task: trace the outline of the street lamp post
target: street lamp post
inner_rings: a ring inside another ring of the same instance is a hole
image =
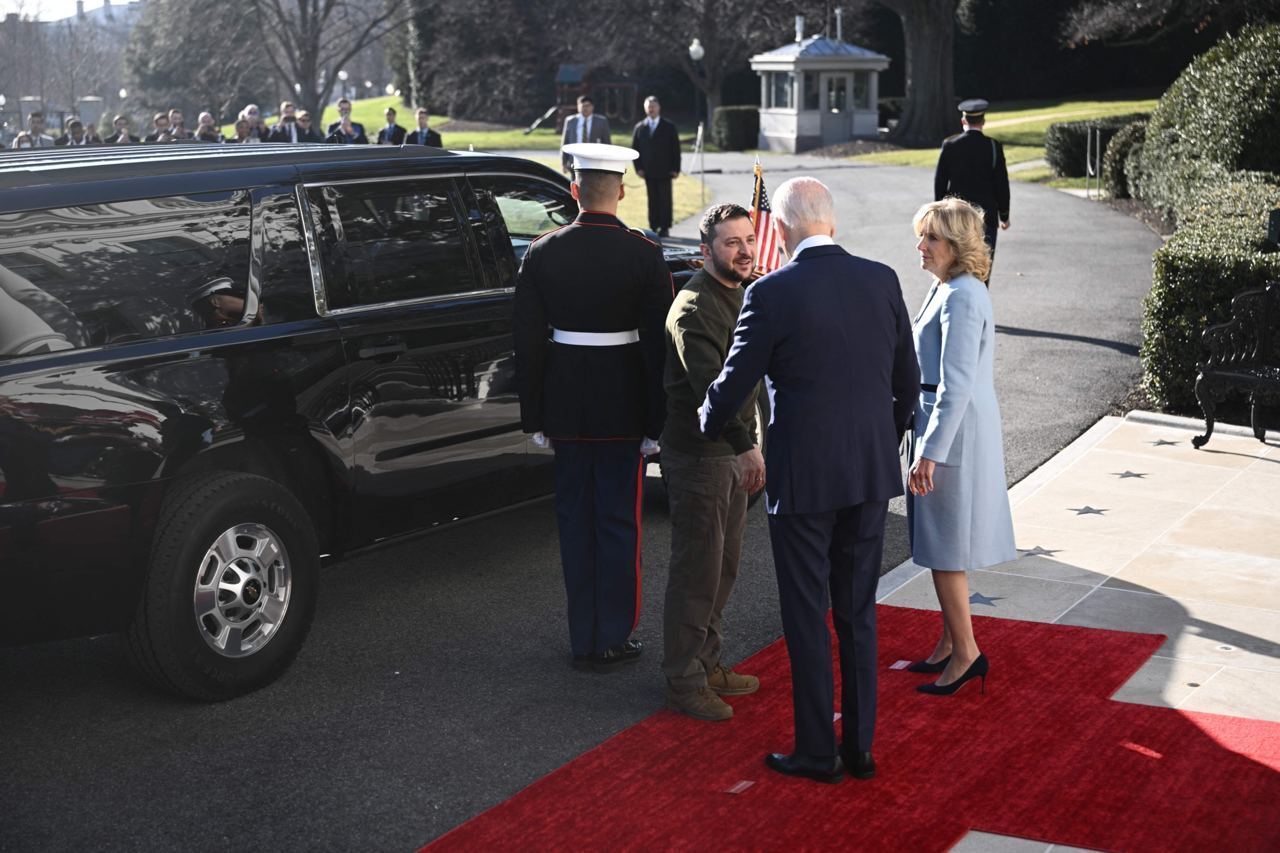
[[[696,141],[697,149],[696,153],[699,163],[700,182],[702,186],[702,206],[706,206],[705,165],[705,133],[710,129],[700,120]],[[688,54],[695,66],[701,63],[705,55],[705,49],[699,39],[695,37],[688,47]],[[695,116],[698,112],[698,88],[695,80]]]
[[[345,70],[339,70],[337,75],[340,82],[340,90],[341,88],[340,97],[349,97],[346,86],[349,76],[348,72]]]

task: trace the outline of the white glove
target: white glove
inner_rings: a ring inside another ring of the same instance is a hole
[[[641,443],[640,450],[641,454],[646,457],[660,453],[660,446],[656,440],[645,437]]]
[[[537,447],[541,449],[545,449],[550,446],[550,442],[543,432],[539,431],[531,434],[531,442]]]

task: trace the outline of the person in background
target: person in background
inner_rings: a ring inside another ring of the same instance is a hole
[[[405,129],[396,123],[396,110],[389,106],[385,112],[387,124],[377,135],[377,145],[401,145],[405,142],[406,134]]]
[[[28,131],[21,131],[15,137],[11,146],[11,150],[33,150],[35,146],[33,138]]]
[[[337,102],[337,106],[339,114],[339,119],[328,126],[327,134],[332,135],[335,131],[340,129],[344,119],[350,120],[350,116],[352,111],[352,102],[348,99],[344,97]],[[367,145],[367,139],[363,125],[358,122],[351,121],[351,125],[355,134],[364,138]]]
[[[649,228],[662,237],[668,236],[673,218],[673,182],[681,172],[681,153],[677,127],[669,120],[661,117],[661,107],[657,97],[650,95],[644,102],[647,117],[635,126],[632,139],[632,147],[641,153],[636,167],[638,176],[645,180],[648,203]]]
[[[115,132],[105,140],[105,144],[138,144],[141,140],[135,135],[129,133],[129,118],[124,115],[116,115],[113,120],[113,125]]]
[[[297,113],[297,123],[299,130],[299,136],[298,141],[304,143],[322,143],[326,140],[314,129],[312,118],[309,112],[304,110]]]
[[[225,140],[227,143],[242,144],[247,144],[257,141],[251,135],[251,124],[248,119],[242,117],[235,122],[234,129],[234,136]]]
[[[295,105],[288,100],[280,104],[280,117],[270,131],[267,141],[274,143],[296,143],[301,141],[302,132],[297,122],[296,109]]]
[[[417,108],[416,117],[418,128],[406,137],[406,143],[410,144],[430,146],[439,148],[443,148],[441,135],[429,127],[429,114],[427,108]]]
[[[55,141],[55,145],[59,147],[82,147],[92,144],[89,140],[85,130],[84,124],[78,119],[71,119],[67,125],[66,132]]]
[[[185,128],[183,112],[176,108],[171,108],[168,113],[171,140],[190,140],[194,138],[192,133]]]
[[[172,141],[173,138],[170,132],[169,121],[169,117],[167,113],[162,112],[154,115],[153,120],[154,131],[144,138],[144,142],[149,143],[166,143]]]
[[[54,138],[45,133],[45,115],[41,112],[32,112],[28,120],[28,134],[31,139],[33,148],[52,148],[55,144]]]
[[[959,103],[963,132],[944,140],[935,169],[935,202],[951,195],[969,202],[984,212],[984,237],[993,261],[998,231],[1010,228],[1010,190],[1004,151],[1000,142],[984,135],[985,115],[990,103],[982,99],[972,99]]]
[[[208,111],[199,113],[197,128],[194,135],[195,139],[201,142],[212,143],[221,143],[225,140],[215,123],[214,116]]]
[[[368,144],[368,140],[363,131],[357,123],[352,122],[349,115],[344,115],[340,120],[336,129],[328,135],[324,141],[333,144]]]
[[[611,144],[611,133],[607,117],[594,115],[594,101],[586,94],[577,98],[578,112],[565,120],[562,138],[562,169],[572,177],[572,158],[563,152],[564,146],[577,143],[592,142]]]
[[[239,114],[238,119],[246,119],[249,123],[249,128],[247,142],[256,143],[265,142],[269,139],[270,132],[263,122],[259,107],[255,104],[248,104]]]
[[[912,558],[917,565],[930,569],[942,613],[942,633],[931,654],[908,667],[915,672],[940,673],[936,683],[919,685],[920,692],[944,695],[955,693],[966,681],[981,677],[984,689],[990,662],[979,650],[972,627],[966,571],[1017,559],[1004,462],[1000,414],[993,379],[995,332],[992,305],[984,283],[991,264],[981,211],[961,199],[950,198],[922,206],[913,219],[921,265],[935,280],[911,328],[922,372],[921,397],[916,409],[910,443],[907,509]]]

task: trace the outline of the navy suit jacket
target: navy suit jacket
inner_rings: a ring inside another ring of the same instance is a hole
[[[871,501],[886,501],[904,493],[897,448],[919,397],[920,374],[912,337],[910,319],[896,274],[886,265],[851,255],[837,245],[808,247],[789,263],[748,287],[725,367],[707,392],[701,415],[701,429],[708,438],[717,437],[761,377],[766,377],[772,412],[767,436],[766,497],[769,514],[823,513]]]

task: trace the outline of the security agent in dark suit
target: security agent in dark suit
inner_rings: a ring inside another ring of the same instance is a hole
[[[672,183],[681,171],[681,154],[677,127],[670,121],[660,117],[660,101],[654,96],[648,96],[644,103],[647,117],[634,127],[631,147],[640,153],[636,167],[638,175],[646,181],[649,227],[663,237],[668,236],[673,218],[673,204]]]
[[[567,597],[570,639],[575,669],[606,670],[638,659],[642,645],[630,637],[638,621],[640,578],[640,508],[645,466],[643,455],[655,453],[665,417],[663,382],[664,320],[674,294],[672,281],[659,246],[623,226],[616,216],[617,203],[623,197],[622,174],[636,152],[617,145],[585,144],[569,146],[577,171],[572,191],[583,209],[575,221],[532,242],[523,259],[514,296],[515,355],[523,427],[537,445],[554,447],[555,500]]]
[[[935,172],[935,201],[954,195],[979,207],[984,211],[984,236],[994,258],[998,229],[1007,229],[1010,224],[1010,193],[1006,163],[1001,143],[984,135],[982,131],[989,102],[981,99],[970,99],[959,104],[964,132],[949,138],[943,143]]]
[[[439,148],[443,147],[441,135],[429,127],[429,114],[425,108],[420,108],[415,112],[418,124],[417,129],[406,136],[405,140],[407,144],[432,146]]]
[[[330,124],[326,130],[326,142],[332,141],[330,137],[342,129],[343,120],[349,120],[352,109],[352,102],[345,97],[338,100],[337,105],[340,116],[339,120]],[[364,137],[359,142],[366,145],[368,141],[362,123],[351,121],[350,124],[355,133],[347,133],[348,136]]]
[[[700,429],[707,438],[717,438],[761,377],[765,377],[773,409],[767,437],[766,501],[783,624],[791,666],[795,728],[794,753],[767,755],[766,764],[779,772],[830,782],[840,782],[846,769],[860,779],[876,773],[871,751],[876,715],[876,594],[888,500],[904,493],[897,449],[919,394],[920,375],[907,311],[896,274],[883,264],[851,255],[833,243],[834,215],[830,191],[815,179],[804,177],[783,182],[774,197],[773,214],[792,262],[756,282],[746,293],[733,344],[721,374],[706,393]],[[826,614],[829,604],[839,643],[843,743],[837,748],[833,722],[833,674]]]
[[[388,107],[385,112],[387,126],[380,130],[377,135],[376,144],[383,145],[400,145],[404,143],[406,136],[406,130],[396,123],[396,112],[394,108]]]

